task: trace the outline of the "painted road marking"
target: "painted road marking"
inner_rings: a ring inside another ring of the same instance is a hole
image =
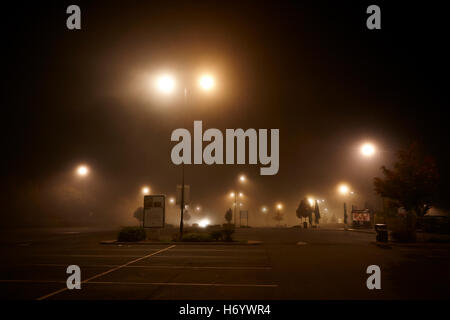
[[[194,283],[172,282],[132,282],[110,281],[92,281],[86,280],[81,283],[85,283],[89,281],[89,284],[121,285],[142,285],[165,286],[201,286],[224,287],[257,287],[272,288],[279,286],[276,284],[241,284],[219,283]],[[65,283],[65,281],[47,280],[0,280],[0,282],[13,283]],[[38,300],[42,300],[61,292],[68,290],[66,287],[64,290],[62,289],[37,299]],[[100,276],[100,275],[89,278],[93,279]]]
[[[131,264],[145,259],[153,256],[159,253],[164,252],[171,249],[175,247],[177,245],[174,245],[170,246],[160,250],[131,261],[125,264],[115,267],[104,272],[93,276],[81,282],[81,284],[83,284],[100,277],[120,269],[127,266]],[[43,300],[60,293],[65,291],[69,289],[66,287],[51,293],[38,298],[36,299],[39,300]]]
[[[216,283],[175,283],[167,282],[163,283],[155,282],[148,283],[136,282],[96,282],[91,281],[90,284],[107,284],[130,285],[145,285],[168,286],[202,286],[225,287],[278,287],[278,284],[238,284]]]
[[[233,270],[270,270],[273,268],[269,266],[200,266],[178,265],[180,266],[172,265],[129,265],[124,267],[124,268],[161,269],[223,269],[228,270],[226,269]],[[67,264],[32,264],[28,265],[16,265],[16,267],[40,267],[38,266],[47,267],[67,267]],[[78,265],[82,268],[113,268],[121,265],[104,265],[100,264],[98,265]]]

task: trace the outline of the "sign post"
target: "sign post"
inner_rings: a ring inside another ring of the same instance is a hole
[[[246,227],[248,227],[248,210],[242,211],[244,210],[240,210],[240,226],[242,226],[242,219],[245,219],[246,221]]]
[[[143,226],[145,228],[164,228],[165,222],[165,195],[145,195],[144,198]]]

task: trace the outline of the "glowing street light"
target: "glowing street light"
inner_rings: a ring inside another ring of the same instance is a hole
[[[366,143],[362,145],[360,149],[362,155],[366,157],[368,157],[373,156],[376,150],[374,145],[370,143]]]
[[[210,223],[209,219],[205,218],[205,219],[200,220],[198,224],[199,224],[199,226],[203,228],[207,227]]]
[[[89,170],[87,166],[85,165],[82,165],[78,166],[76,170],[76,174],[80,176],[86,176],[89,172]]]
[[[283,207],[284,206],[280,203],[276,205],[276,208],[279,210],[281,210]]]
[[[338,191],[343,195],[345,195],[349,193],[350,191],[349,187],[345,184],[341,184],[340,186],[339,184]]]
[[[348,186],[349,185],[343,184],[342,184],[338,186],[338,191],[344,196],[345,196],[349,193],[353,194],[353,193]],[[347,216],[348,218],[347,212],[347,208],[345,200],[343,205],[344,213],[344,224],[347,224]]]
[[[199,79],[199,84],[200,88],[206,91],[209,91],[213,89],[215,85],[215,83],[214,78],[210,75],[202,75]]]
[[[143,186],[141,192],[142,190],[142,194],[147,195],[150,193],[150,188],[146,186]]]
[[[268,210],[267,207],[263,206],[261,209],[261,210],[263,213],[267,213]]]
[[[200,205],[199,207],[198,205],[196,208],[196,211],[200,211],[201,209]]]
[[[171,204],[175,204],[175,200],[172,196],[170,199],[169,197],[169,203]]]
[[[164,94],[170,95],[176,90],[177,84],[175,77],[169,74],[162,74],[157,78],[155,83],[157,90]],[[185,203],[185,183],[184,162],[181,163],[182,171],[181,191],[180,208],[180,229],[179,236],[181,240],[183,236],[183,226]],[[215,85],[215,81],[211,74],[204,74],[199,78],[199,82],[200,88],[204,91],[209,91],[213,89]],[[184,91],[183,89],[184,97],[184,109],[186,113],[187,105],[188,95],[189,90],[187,85],[184,85]],[[184,118],[187,118],[185,113]]]
[[[240,177],[239,175],[239,181],[242,183],[246,181],[246,179],[245,175],[241,175]]]
[[[314,205],[314,199],[310,197],[310,198],[307,199],[311,207],[312,206]]]
[[[165,94],[170,94],[175,90],[176,82],[174,77],[170,75],[166,74],[159,77],[156,81],[156,86],[159,91]]]

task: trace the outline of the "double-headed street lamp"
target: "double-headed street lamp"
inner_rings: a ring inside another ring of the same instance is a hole
[[[156,86],[157,90],[166,95],[175,94],[177,85],[176,79],[173,75],[169,74],[164,74],[159,76],[156,80]],[[183,219],[185,207],[185,181],[184,164],[184,160],[182,163],[182,184],[181,188],[180,221],[180,241],[182,240],[183,234]],[[211,91],[215,86],[215,80],[213,76],[209,74],[202,74],[198,79],[198,85],[201,90],[206,91]],[[189,87],[185,86],[183,91],[184,97],[184,107],[183,109],[184,121],[186,116],[187,101],[188,95],[188,88]]]
[[[234,191],[230,193],[230,197],[233,198],[234,198],[234,220],[235,226],[236,228],[237,218],[236,220],[237,214],[237,206],[238,206],[237,202],[237,198],[243,198],[244,196],[245,195],[241,192],[234,192]],[[242,206],[242,203],[239,203],[240,206]]]
[[[274,217],[279,223],[282,219],[282,217],[281,210],[283,209],[283,205],[281,203],[277,203],[275,207],[276,209],[275,213],[275,217]]]
[[[354,194],[354,192],[350,190],[350,188],[347,184],[343,183],[338,186],[338,191],[341,195],[345,197],[346,196],[349,194]],[[344,201],[344,224],[347,224],[347,220],[348,216],[347,212],[347,208],[345,200]]]
[[[242,192],[240,192],[234,191],[230,193],[230,197],[234,198],[234,220],[235,228],[237,225],[237,199],[238,195],[241,199],[244,196]],[[242,174],[238,178],[239,183],[245,183],[247,180],[246,176]],[[240,206],[242,206],[242,203],[240,203]]]

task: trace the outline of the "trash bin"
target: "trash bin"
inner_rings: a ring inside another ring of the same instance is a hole
[[[385,224],[377,224],[375,225],[376,237],[376,241],[381,242],[388,242],[388,234],[387,225]]]

